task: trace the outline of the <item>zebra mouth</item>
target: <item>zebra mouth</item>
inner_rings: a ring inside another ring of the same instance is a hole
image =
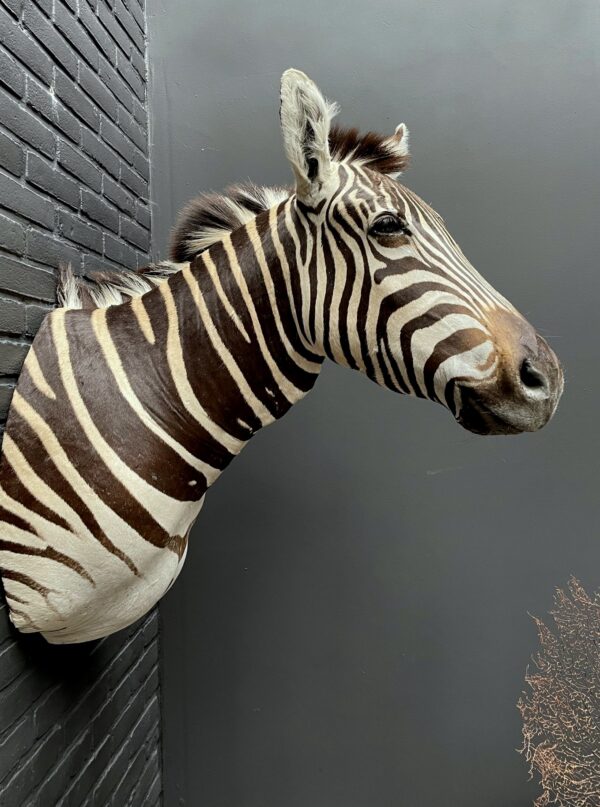
[[[484,396],[473,389],[465,386],[461,388],[461,404],[459,412],[456,418],[458,423],[472,433],[483,436],[519,434],[525,432],[535,431],[543,426],[551,416],[550,412],[533,411],[530,406],[507,406],[505,401],[501,411],[489,405],[483,400]],[[534,409],[540,410],[539,403]]]
[[[468,404],[462,406],[457,421],[462,427],[475,434],[482,436],[519,434],[525,431],[532,431],[531,424],[518,425],[500,416],[490,408],[481,402],[476,403],[471,400]]]

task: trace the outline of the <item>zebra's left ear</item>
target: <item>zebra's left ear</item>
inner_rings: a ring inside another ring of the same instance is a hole
[[[393,178],[397,178],[404,170],[407,166],[410,158],[409,149],[409,133],[405,124],[401,123],[396,127],[394,135],[385,139],[384,143],[390,159],[382,161],[386,163],[385,168],[381,168],[382,172],[387,174]]]
[[[331,120],[338,111],[337,105],[327,101],[313,81],[301,71],[294,69],[287,69],[281,78],[281,97],[280,114],[282,131],[286,155],[292,166],[296,180],[296,191],[298,198],[308,204],[316,204],[323,194],[323,187],[331,175],[331,158],[329,146],[329,136]]]

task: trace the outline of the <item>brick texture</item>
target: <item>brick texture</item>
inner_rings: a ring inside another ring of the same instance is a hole
[[[20,368],[36,331],[55,302],[55,267],[67,261],[79,272],[100,267],[142,266],[148,256],[151,220],[148,192],[149,175],[145,48],[145,0],[0,0],[0,436]],[[156,611],[130,629],[102,641],[74,647],[50,647],[38,636],[22,636],[12,629],[0,590],[0,803],[1,807],[153,806],[162,803],[158,660],[158,619]]]

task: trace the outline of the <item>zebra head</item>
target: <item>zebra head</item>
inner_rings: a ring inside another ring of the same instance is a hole
[[[403,123],[388,137],[330,126],[337,109],[304,73],[291,69],[282,76],[280,113],[285,150],[295,176],[294,216],[301,243],[306,239],[303,278],[303,323],[308,341],[339,364],[358,369],[383,386],[445,404],[462,426],[477,434],[510,434],[541,429],[553,415],[562,392],[563,375],[554,352],[523,316],[473,268],[449,233],[441,217],[409,189],[395,181],[408,162],[408,132]]]

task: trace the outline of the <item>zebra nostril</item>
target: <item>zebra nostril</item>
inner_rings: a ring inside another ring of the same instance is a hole
[[[519,375],[522,385],[529,390],[538,391],[545,390],[548,385],[547,379],[543,372],[536,368],[529,359],[525,359],[520,366]]]

